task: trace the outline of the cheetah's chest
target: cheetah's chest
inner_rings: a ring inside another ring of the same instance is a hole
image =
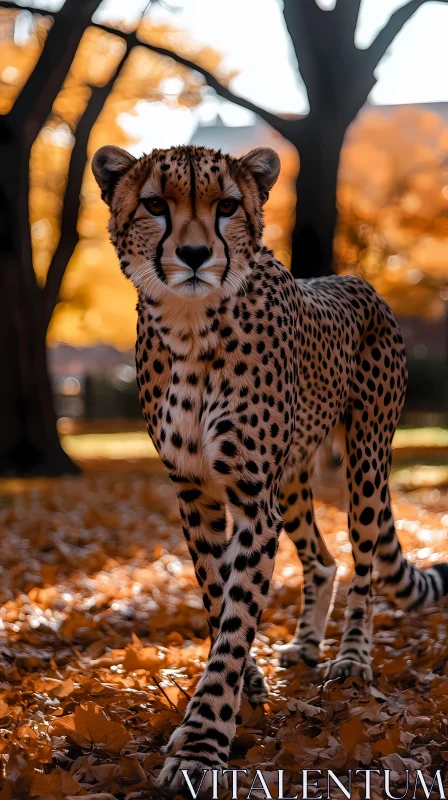
[[[207,434],[218,408],[224,410],[227,404],[226,398],[219,395],[222,384],[222,370],[212,368],[209,357],[204,358],[203,354],[216,353],[216,348],[205,348],[199,353],[192,352],[185,358],[174,355],[156,338],[151,340],[147,339],[137,343],[136,355],[140,400],[149,433],[160,456],[169,467],[187,476],[203,475],[207,468]]]

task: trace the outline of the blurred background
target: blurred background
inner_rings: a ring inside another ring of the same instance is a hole
[[[390,304],[401,322],[409,362],[410,382],[403,424],[441,429],[447,423],[448,397],[448,87],[446,66],[447,2],[386,0],[230,0],[225,4],[203,0],[127,0],[47,0],[35,5],[0,1],[0,133],[1,361],[0,471],[4,474],[58,474],[77,470],[74,460],[95,450],[138,457],[153,453],[139,416],[133,359],[136,294],[118,268],[106,229],[108,215],[90,171],[90,156],[104,143],[120,144],[137,156],[154,148],[186,143],[203,144],[238,156],[262,144],[278,149],[283,169],[266,207],[265,241],[298,278],[354,271],[372,283]]]

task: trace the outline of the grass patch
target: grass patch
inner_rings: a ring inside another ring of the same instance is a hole
[[[421,428],[398,428],[395,434],[392,446],[396,449],[404,447],[448,447],[448,429],[439,427],[425,427]]]
[[[75,460],[98,459],[131,459],[152,458],[158,455],[147,432],[133,432],[107,433],[97,433],[74,435],[62,435],[61,440],[62,446],[69,456]]]

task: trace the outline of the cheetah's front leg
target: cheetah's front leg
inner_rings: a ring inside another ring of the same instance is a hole
[[[269,499],[257,498],[257,502],[241,500],[233,489],[229,493],[232,498],[232,511],[235,521],[232,535],[221,572],[225,583],[219,629],[209,657],[205,671],[189,704],[182,725],[173,734],[167,747],[168,757],[159,777],[159,785],[168,791],[178,791],[182,785],[183,779],[180,769],[200,772],[205,768],[225,768],[235,730],[246,663],[261,614],[266,604],[282,520],[278,509],[269,505]]]
[[[193,562],[198,583],[202,590],[204,607],[207,613],[210,636],[213,644],[219,627],[224,584],[223,573],[227,544],[226,527],[231,520],[226,520],[226,509],[224,503],[212,496],[199,484],[183,481],[182,486],[178,493],[183,530]],[[244,690],[249,700],[254,704],[266,702],[268,694],[268,688],[262,671],[257,665],[253,657],[249,655],[244,675]]]

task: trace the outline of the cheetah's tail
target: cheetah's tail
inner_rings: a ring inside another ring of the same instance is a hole
[[[430,605],[436,602],[448,593],[448,563],[437,564],[425,570],[417,568],[407,560],[402,551],[396,532],[389,502],[384,511],[383,523],[375,556],[375,568],[378,574],[378,578],[376,582],[379,592],[385,596],[397,607],[404,610],[412,610]]]
[[[383,518],[375,557],[376,589],[397,607],[404,610],[410,610],[424,607],[435,603],[448,593],[448,563],[437,564],[425,570],[420,570],[408,561],[403,553],[396,533],[390,505],[390,498],[388,493],[383,514]],[[348,510],[348,497],[346,471],[345,431],[343,426],[339,425],[331,432],[326,440],[316,452],[313,468],[312,484],[314,496],[323,502],[336,505],[342,510]]]

